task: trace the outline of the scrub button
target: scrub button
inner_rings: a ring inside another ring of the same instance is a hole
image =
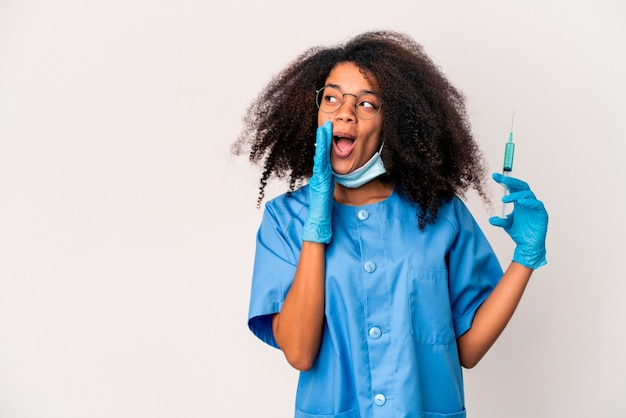
[[[379,406],[383,406],[386,402],[386,399],[384,395],[379,393],[374,396],[374,403]]]
[[[380,328],[378,327],[371,327],[369,331],[369,336],[374,339],[379,339],[382,334],[382,332]]]
[[[376,269],[376,265],[375,263],[371,261],[366,261],[368,262],[365,262],[363,267],[366,272],[371,273],[375,271]]]
[[[363,209],[358,211],[357,216],[359,220],[364,220],[368,219],[369,215],[368,211]]]

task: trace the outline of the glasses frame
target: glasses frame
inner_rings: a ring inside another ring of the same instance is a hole
[[[316,95],[315,99],[316,105],[320,111],[327,114],[331,114],[336,112],[342,107],[345,102],[345,95],[353,96],[355,99],[353,106],[355,114],[359,120],[371,120],[380,115],[383,104],[382,100],[378,94],[369,92],[356,95],[351,93],[345,93],[341,92],[338,88],[331,86],[325,86],[315,91]],[[370,117],[362,117],[357,109],[358,97],[366,94],[376,96],[380,100],[380,104],[378,110],[376,114]],[[320,103],[320,93],[328,87],[330,87],[337,90],[342,94],[342,98],[341,102],[337,108],[333,111],[329,112],[322,110]]]

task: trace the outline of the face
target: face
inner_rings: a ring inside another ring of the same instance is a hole
[[[330,119],[333,126],[333,138],[331,154],[331,163],[334,171],[339,174],[346,174],[364,165],[380,147],[383,118],[382,112],[371,119],[363,119],[357,116],[355,109],[356,96],[366,93],[379,93],[376,85],[372,85],[363,75],[358,67],[354,63],[346,62],[336,65],[331,71],[324,86],[332,86],[334,90],[340,92],[339,101],[343,93],[343,103],[334,113],[325,113],[319,109],[318,114],[318,125],[320,126]],[[358,106],[370,106],[370,103],[359,100]]]

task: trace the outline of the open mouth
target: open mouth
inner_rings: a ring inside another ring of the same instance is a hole
[[[356,137],[348,136],[344,134],[338,134],[333,137],[333,147],[336,154],[340,157],[347,157],[352,151],[356,141]]]

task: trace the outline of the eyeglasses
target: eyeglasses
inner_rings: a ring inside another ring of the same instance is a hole
[[[354,107],[356,115],[359,119],[366,120],[372,119],[380,113],[382,102],[381,98],[377,95],[373,93],[364,93],[357,95],[347,93],[343,93],[337,88],[330,86],[326,86],[316,91],[316,103],[319,109],[325,113],[334,113],[342,106],[346,95],[355,97]]]

